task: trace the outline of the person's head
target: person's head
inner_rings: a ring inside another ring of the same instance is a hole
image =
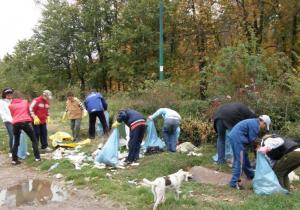
[[[42,94],[43,98],[46,100],[51,100],[52,98],[52,92],[49,90],[44,90]]]
[[[267,115],[263,115],[259,116],[259,125],[260,129],[266,129],[268,132],[270,127],[271,121],[271,120],[269,116]]]
[[[12,99],[13,97],[14,90],[13,89],[8,87],[8,88],[3,89],[2,94],[2,98],[5,99]]]
[[[22,98],[23,99],[24,98],[24,94],[19,91],[18,92],[17,90],[13,92],[12,97],[13,98],[20,98],[18,99]]]
[[[71,101],[75,100],[74,99],[74,95],[73,92],[69,91],[68,93],[67,91],[67,99]]]

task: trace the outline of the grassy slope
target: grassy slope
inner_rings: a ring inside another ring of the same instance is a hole
[[[139,167],[116,171],[115,173],[108,169],[102,170],[94,169],[90,166],[86,166],[80,170],[75,170],[73,165],[68,160],[61,160],[59,166],[50,173],[61,173],[65,175],[66,180],[73,180],[75,184],[82,187],[87,186],[93,189],[100,196],[105,196],[124,203],[130,209],[150,209],[153,202],[153,197],[150,189],[142,187],[138,188],[136,186],[128,184],[128,180],[140,180],[143,178],[153,179],[159,176],[166,175],[174,172],[181,168],[186,169],[196,165],[202,165],[217,170],[230,172],[230,169],[226,167],[219,167],[212,164],[211,157],[214,152],[214,147],[207,145],[202,147],[202,152],[205,157],[191,157],[178,153],[174,154],[166,153],[146,157],[141,160]],[[227,187],[219,187],[208,185],[199,184],[195,182],[184,183],[180,201],[175,201],[173,193],[168,193],[166,203],[161,205],[159,209],[299,209],[300,205],[299,195],[300,197],[299,182],[294,185],[296,189],[289,195],[257,196],[249,190],[243,191],[238,191],[232,190]],[[58,106],[52,107],[51,114],[53,120],[50,126],[49,135],[58,130],[69,131],[68,122],[62,123],[59,120],[64,106],[60,103]],[[40,163],[34,162],[32,155],[25,161],[30,165],[37,167],[43,170],[47,170],[51,165],[58,161],[50,160],[44,160]],[[2,125],[0,132],[1,141],[0,150],[7,152],[7,140],[6,131]],[[85,147],[84,151],[89,152],[93,151],[97,142],[96,144]],[[86,133],[87,123],[86,118],[83,122],[83,132]],[[113,174],[112,178],[108,180],[106,173]],[[29,147],[31,151],[31,146],[29,141]]]

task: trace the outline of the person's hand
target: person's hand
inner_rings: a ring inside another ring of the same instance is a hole
[[[151,114],[149,117],[148,115],[148,120],[153,120]]]
[[[51,121],[51,119],[49,115],[46,120],[46,122],[48,125]]]
[[[112,124],[112,128],[116,128],[122,124],[117,121],[116,121]]]
[[[66,121],[67,117],[67,112],[64,112],[64,113],[61,120],[62,122]]]
[[[258,152],[263,153],[261,154],[266,154],[269,150],[265,145],[264,147],[260,147],[258,150]]]
[[[34,123],[33,121],[34,125],[39,125],[41,123],[39,118],[36,116],[35,115],[33,119]]]

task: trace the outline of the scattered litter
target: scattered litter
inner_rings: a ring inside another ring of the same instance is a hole
[[[234,199],[228,198],[224,198],[223,201],[232,202],[233,200]]]
[[[196,156],[200,157],[204,155],[201,153],[197,153],[192,151],[188,153],[187,156]]]
[[[58,162],[54,164],[47,170],[50,171],[58,167],[59,163]]]
[[[126,146],[127,144],[127,143],[126,139],[122,138],[121,137],[119,144],[120,147]]]
[[[139,163],[134,162],[129,165],[133,166],[139,166]]]
[[[194,151],[197,149],[196,146],[195,146],[190,142],[185,142],[177,146],[176,150],[179,152],[186,153]]]
[[[112,174],[108,173],[106,173],[106,177],[110,179],[112,179]]]
[[[59,179],[63,177],[63,175],[59,173],[57,174],[56,174],[53,176],[57,179]]]
[[[63,153],[64,155],[65,149],[63,148],[59,148],[55,150],[52,154],[52,159],[57,160],[64,158],[63,157]]]
[[[138,185],[138,184],[137,180],[129,180],[128,183],[134,185]]]
[[[106,167],[106,165],[104,163],[94,162],[94,164],[93,168],[101,169],[105,169]]]
[[[90,181],[90,177],[85,177],[84,180],[85,182],[89,182]]]

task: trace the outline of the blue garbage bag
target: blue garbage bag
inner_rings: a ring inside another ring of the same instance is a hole
[[[230,130],[226,130],[225,147],[225,160],[233,160],[233,153],[231,145],[229,140],[228,135],[230,132]],[[218,160],[218,154],[216,154],[212,157],[215,162],[219,161]]]
[[[114,128],[112,133],[109,137],[107,141],[101,150],[97,155],[95,159],[96,162],[102,163],[115,167],[117,166],[119,160],[118,159],[119,140],[119,130],[118,128]]]
[[[252,182],[253,184],[253,188],[256,194],[263,195],[269,195],[275,193],[288,193],[287,189],[282,188],[280,184],[276,175],[272,169],[268,161],[265,156],[259,152],[257,153],[256,168],[256,169],[254,178]]]
[[[22,131],[20,137],[20,144],[19,144],[17,156],[22,159],[25,159],[27,156],[27,150],[28,152],[27,143],[27,137],[25,133],[23,132],[25,131]]]
[[[154,147],[158,146],[161,150],[162,149],[165,147],[165,143],[157,136],[157,133],[154,122],[153,120],[148,120],[147,123],[147,134],[144,145],[143,146],[144,150],[147,150],[148,147]]]
[[[96,127],[96,131],[99,136],[102,136],[104,134],[103,129],[102,123],[100,122],[98,122],[98,126]],[[108,111],[105,111],[104,113],[107,125],[108,127],[109,125],[109,115]]]

